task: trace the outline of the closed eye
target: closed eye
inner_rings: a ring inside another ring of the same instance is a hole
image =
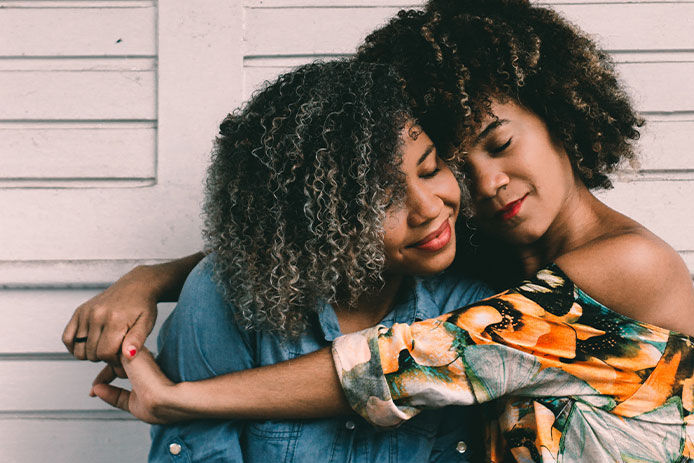
[[[441,169],[437,166],[433,171],[426,173],[424,173],[420,174],[420,178],[428,179],[429,178],[433,178]]]
[[[507,142],[502,145],[495,148],[492,148],[490,151],[491,153],[496,154],[503,152],[504,150],[508,148],[511,143],[512,140],[512,136]]]

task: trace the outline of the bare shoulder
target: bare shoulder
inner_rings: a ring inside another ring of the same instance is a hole
[[[557,259],[557,263],[575,283],[580,288],[596,300],[613,310],[638,320],[694,336],[694,288],[689,270],[677,252],[666,243],[644,228],[634,228],[597,239]]]

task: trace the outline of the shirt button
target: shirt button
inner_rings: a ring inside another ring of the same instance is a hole
[[[179,455],[182,449],[180,444],[176,443],[171,443],[169,446],[169,450],[170,454],[175,455]]]
[[[348,430],[354,430],[356,426],[354,422],[350,420],[345,423],[345,428]]]
[[[468,447],[465,441],[459,441],[456,446],[456,451],[461,454],[465,453],[466,452]]]

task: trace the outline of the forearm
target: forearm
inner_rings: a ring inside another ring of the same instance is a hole
[[[292,418],[317,418],[347,414],[351,411],[342,391],[329,348],[325,348],[318,351],[298,358],[273,365],[220,376],[202,381],[180,383],[173,388],[169,398],[161,407],[161,412],[186,419],[207,418],[279,419]]]
[[[202,251],[182,258],[159,264],[138,266],[131,272],[133,278],[137,278],[145,291],[157,302],[175,302],[177,301],[184,283],[187,277],[192,270],[206,255]]]

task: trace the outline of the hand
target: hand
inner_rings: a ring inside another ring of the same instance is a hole
[[[63,332],[62,340],[66,347],[78,360],[105,361],[117,367],[122,347],[123,353],[132,357],[143,348],[145,340],[153,328],[157,314],[157,291],[149,284],[151,279],[146,267],[141,266],[132,270],[104,291],[78,307]],[[86,342],[74,342],[80,338],[86,338]]]
[[[191,417],[175,410],[172,405],[176,392],[176,384],[169,380],[160,369],[149,351],[145,347],[136,358],[131,358],[126,355],[121,357],[122,364],[132,386],[131,391],[108,384],[115,379],[116,375],[109,364],[96,376],[89,396],[97,396],[112,406],[119,408],[130,413],[137,418],[151,424],[164,424],[183,420]]]

